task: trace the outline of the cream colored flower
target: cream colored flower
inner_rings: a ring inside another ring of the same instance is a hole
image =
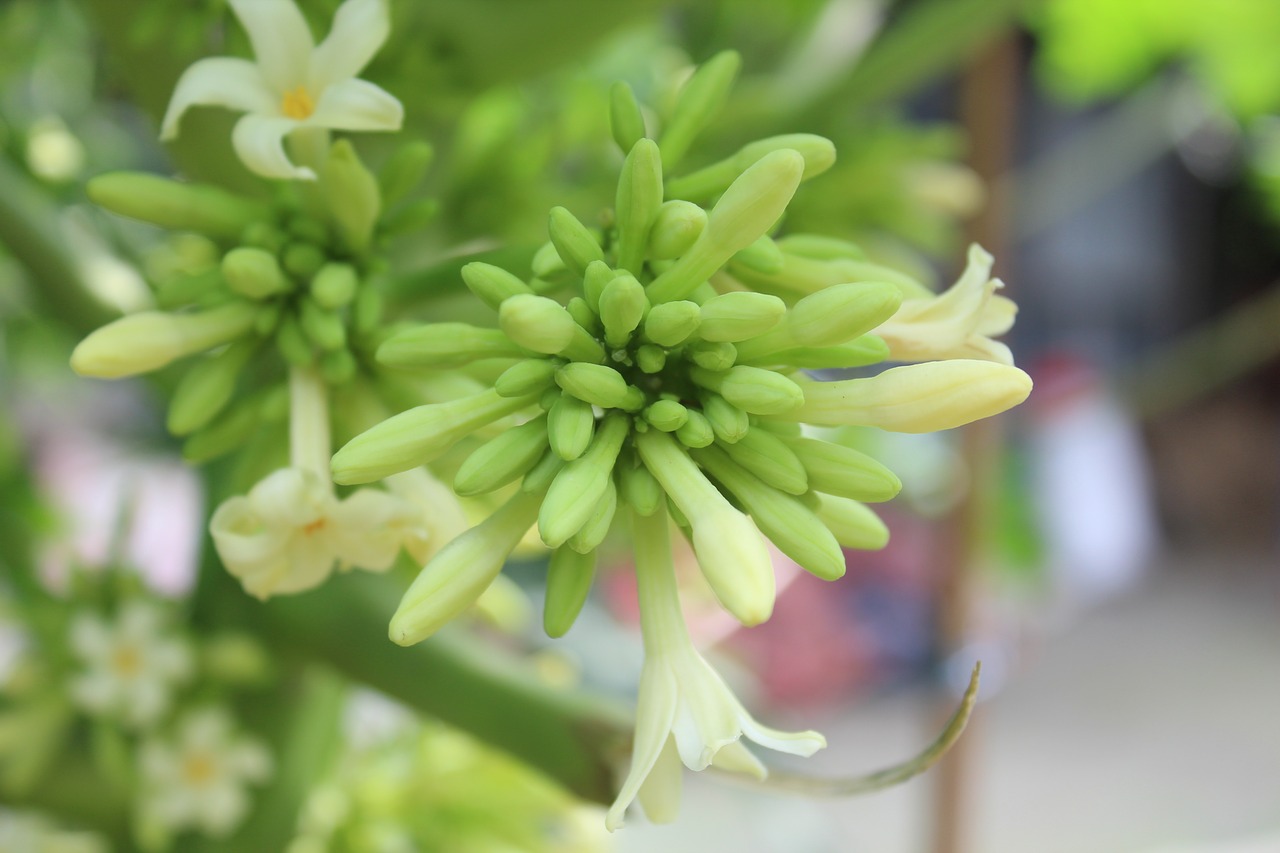
[[[1013,358],[1007,346],[991,338],[1007,333],[1013,324],[1017,308],[1013,301],[996,293],[1004,283],[990,277],[994,257],[975,243],[970,248],[965,271],[951,288],[936,296],[907,298],[892,318],[875,329],[874,333],[888,343],[892,360],[913,362],[955,358],[978,359],[1013,365]]]
[[[398,100],[378,86],[356,78],[389,35],[389,13],[386,0],[347,0],[337,11],[329,36],[317,47],[303,15],[292,0],[230,0],[231,7],[248,33],[256,61],[225,57],[204,58],[191,65],[179,79],[162,124],[161,140],[176,138],[181,117],[193,105],[211,105],[246,112],[233,131],[233,145],[247,168],[268,178],[314,180],[314,170],[291,163],[282,143],[288,134],[303,128],[357,131],[392,131],[400,129],[404,109]]]
[[[115,623],[109,623],[92,613],[80,613],[73,618],[70,629],[71,649],[88,668],[69,683],[69,693],[76,704],[90,713],[117,716],[127,725],[137,728],[146,727],[157,721],[169,708],[174,688],[192,676],[193,662],[190,650],[185,643],[163,630],[162,615],[157,607],[137,600],[125,605]]]
[[[761,725],[749,714],[720,677],[693,646],[683,619],[670,552],[665,512],[647,518],[634,514],[636,569],[645,657],[640,683],[636,727],[631,768],[605,821],[611,831],[622,825],[626,808],[638,796],[650,819],[660,823],[674,819],[678,805],[681,763],[695,771],[711,766],[764,778],[768,771],[742,742],[743,737],[768,748],[807,757],[827,744],[819,732],[784,732]]]
[[[225,836],[236,829],[248,811],[250,801],[245,789],[248,783],[264,782],[273,770],[270,755],[258,741],[235,734],[229,714],[219,709],[207,709],[190,714],[180,724],[176,739],[151,739],[141,749],[139,767],[141,776],[139,806],[143,819],[172,831],[194,829],[212,836]]]

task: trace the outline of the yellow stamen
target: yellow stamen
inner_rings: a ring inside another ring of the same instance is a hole
[[[304,534],[309,535],[316,533],[324,529],[327,525],[328,521],[326,517],[322,517],[303,526],[302,530]]]
[[[137,648],[125,645],[117,648],[112,655],[111,662],[112,668],[121,676],[128,678],[137,675],[141,668],[141,656]]]
[[[296,120],[304,120],[313,114],[315,107],[314,101],[304,86],[299,86],[294,89],[286,91],[283,95],[281,109],[283,115]]]
[[[183,778],[190,784],[198,786],[208,782],[216,775],[216,765],[212,757],[207,752],[197,751],[184,756],[181,769]]]

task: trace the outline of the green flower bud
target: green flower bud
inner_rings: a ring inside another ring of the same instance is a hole
[[[554,479],[566,464],[554,451],[549,449],[524,477],[520,487],[523,492],[540,494],[545,493]]]
[[[299,320],[303,331],[311,342],[324,351],[337,351],[346,345],[346,330],[341,317],[336,312],[322,308],[309,298],[301,298],[299,302]]]
[[[439,200],[434,198],[423,198],[405,204],[394,212],[383,218],[378,231],[382,238],[393,238],[419,232],[434,221],[440,212],[441,206]]]
[[[892,499],[901,490],[901,481],[892,471],[868,455],[838,444],[801,437],[785,442],[808,473],[809,486],[813,490],[860,501],[878,502]]]
[[[795,497],[768,486],[749,472],[735,464],[721,448],[714,446],[691,452],[692,457],[738,499],[767,538],[804,569],[825,580],[835,580],[845,574],[845,561],[839,543],[819,517]]]
[[[553,242],[548,241],[538,248],[531,260],[531,271],[536,278],[553,281],[562,279],[567,271],[567,267],[558,252]]]
[[[703,369],[709,371],[722,371],[727,370],[735,364],[737,353],[736,347],[732,344],[727,342],[714,342],[698,340],[691,343],[685,347],[684,353],[687,358]]]
[[[768,331],[780,322],[787,311],[785,303],[779,298],[763,294],[738,291],[715,296],[702,304],[700,308],[701,323],[698,330],[699,336],[706,341],[721,342],[735,342],[746,341]]]
[[[786,327],[793,341],[800,346],[813,347],[834,346],[854,339],[872,330],[895,314],[902,302],[901,291],[892,284],[872,282],[835,285],[801,299],[789,311],[786,318]]]
[[[593,553],[607,536],[615,516],[618,504],[618,492],[611,477],[607,482],[605,492],[588,521],[572,536],[565,543],[568,548],[582,554]]]
[[[773,415],[794,411],[805,403],[805,393],[796,382],[777,372],[754,367],[738,365],[722,372],[694,366],[690,371],[690,376],[698,385],[721,394],[727,401],[751,414]]]
[[[292,366],[307,367],[313,363],[315,355],[312,343],[304,332],[296,314],[286,312],[280,319],[275,338],[277,348],[285,361]]]
[[[785,413],[785,418],[820,425],[866,425],[897,432],[918,433],[949,429],[1003,412],[1025,400],[1032,388],[1031,378],[1018,368],[988,361],[956,359],[890,368],[873,377],[829,382],[804,382],[803,404]]]
[[[558,456],[567,461],[579,458],[589,446],[595,429],[595,418],[591,405],[568,394],[561,394],[559,398],[548,410],[548,429],[550,444]]]
[[[202,464],[227,453],[242,447],[260,427],[262,394],[234,404],[209,424],[193,432],[183,445],[182,454],[185,461],[193,465]]]
[[[308,281],[317,274],[327,261],[327,254],[314,244],[308,243],[291,243],[285,250],[283,256],[283,267],[294,278]]]
[[[406,592],[390,622],[389,635],[391,640],[402,646],[411,645],[425,639],[469,608],[497,577],[510,553],[517,546],[536,516],[540,495],[520,492],[484,521],[459,536],[442,548],[422,570]]]
[[[505,370],[494,383],[494,389],[502,397],[520,397],[533,394],[539,394],[552,386],[556,372],[561,362],[549,359],[535,358],[518,362]]]
[[[600,363],[604,358],[603,349],[573,318],[563,306],[549,298],[525,294],[511,297],[503,301],[499,310],[499,324],[503,332],[515,343],[534,352],[549,354],[563,353],[574,360]]]
[[[319,368],[321,376],[326,382],[332,385],[338,385],[346,383],[355,377],[358,367],[355,358],[348,349],[344,348],[323,353],[319,361]]]
[[[816,260],[845,260],[866,261],[866,253],[856,244],[846,240],[827,236],[808,234],[793,234],[785,237],[778,241],[778,246],[787,253]]]
[[[705,229],[708,218],[707,212],[701,207],[691,202],[673,198],[662,205],[651,227],[649,238],[649,256],[656,260],[668,260],[677,258],[686,253]]]
[[[733,51],[723,51],[701,65],[683,86],[678,96],[670,118],[663,129],[659,142],[663,163],[673,169],[682,158],[697,135],[715,119],[727,99],[741,64],[740,55]]]
[[[603,252],[597,239],[573,214],[563,207],[555,207],[550,212],[548,228],[550,237],[558,254],[568,269],[578,276],[583,276],[588,265],[593,261],[603,259]]]
[[[461,274],[465,284],[471,291],[491,308],[497,311],[508,297],[533,294],[530,288],[520,279],[500,267],[481,262],[471,262],[462,267]]]
[[[656,512],[665,497],[657,481],[646,467],[633,460],[625,464],[615,465],[620,487],[620,499],[642,516],[649,516]]]
[[[678,428],[675,433],[678,440],[686,447],[695,448],[705,447],[713,443],[715,439],[714,431],[707,417],[700,411],[688,409],[685,424]]]
[[[803,495],[810,487],[806,470],[795,452],[778,436],[766,429],[756,426],[751,428],[738,441],[719,445],[733,461],[756,476],[765,483],[788,494]]]
[[[241,245],[264,249],[274,254],[280,251],[285,243],[285,234],[273,223],[265,221],[260,221],[249,224],[242,233],[240,240]]]
[[[746,412],[731,404],[718,394],[706,392],[698,396],[702,403],[702,411],[711,426],[716,437],[720,442],[732,444],[740,440],[749,430],[749,420]]]
[[[527,354],[500,330],[477,327],[466,323],[436,323],[410,327],[396,332],[379,346],[376,357],[379,363],[396,368],[431,367],[456,367],[484,358],[518,358]]]
[[[596,569],[597,554],[594,550],[582,554],[565,546],[553,551],[548,567],[543,617],[544,630],[549,637],[556,638],[564,636],[575,622],[588,596]]]
[[[618,233],[617,267],[636,273],[642,266],[651,228],[663,203],[663,169],[658,147],[651,139],[639,139],[630,150],[624,162],[618,182],[615,207]]]
[[[313,300],[323,308],[336,309],[346,306],[355,298],[359,283],[357,272],[351,265],[340,263],[328,263],[323,266],[311,281],[310,292]]]
[[[874,335],[864,335],[854,341],[830,347],[805,347],[784,350],[758,358],[757,363],[788,365],[792,367],[814,369],[854,368],[880,363],[889,357],[890,351],[886,341]]]
[[[665,399],[659,399],[644,409],[642,416],[644,420],[655,428],[667,432],[673,432],[684,426],[689,419],[689,410],[683,405],[675,400]]]
[[[598,509],[607,489],[612,485],[612,471],[623,442],[629,432],[629,417],[619,414],[614,414],[605,418],[587,450],[571,461],[557,474],[548,491],[538,515],[538,527],[543,542],[553,548],[559,547],[586,524]]]
[[[867,262],[846,259],[819,260],[783,251],[783,268],[776,273],[766,274],[735,262],[730,271],[747,286],[769,292],[784,292],[794,296],[814,293],[836,284],[873,282],[886,282],[898,285],[905,295],[933,295],[930,291],[909,275],[892,268]]]
[[[609,111],[611,132],[614,140],[624,154],[633,150],[636,143],[646,135],[644,118],[640,107],[629,85],[621,81],[617,81],[610,88],[610,107]]]
[[[332,469],[335,482],[345,485],[369,482],[431,462],[459,441],[477,429],[533,403],[534,397],[505,398],[490,390],[469,397],[417,407],[396,415],[353,438],[333,456]]]
[[[71,356],[71,366],[79,375],[97,378],[120,378],[159,369],[181,358],[227,343],[249,332],[253,328],[257,307],[251,302],[237,301],[212,309],[196,313],[181,314],[147,311],[126,315],[94,331],[78,344]]]
[[[829,495],[821,495],[816,514],[843,547],[864,550],[879,550],[889,542],[889,531],[885,524],[872,510],[855,500]]]
[[[331,144],[328,157],[321,170],[320,184],[331,221],[343,245],[355,254],[362,254],[369,248],[382,207],[378,181],[364,166],[350,142],[344,138]]]
[[[509,429],[482,445],[470,454],[460,467],[454,479],[454,491],[461,496],[470,496],[491,492],[511,482],[525,474],[541,459],[548,449],[547,416],[541,416],[519,426]]]
[[[367,284],[358,290],[353,310],[353,320],[355,329],[362,335],[367,335],[377,329],[381,322],[383,302],[382,293]]]
[[[710,199],[724,191],[737,176],[768,154],[783,149],[794,150],[803,157],[805,165],[801,180],[807,180],[828,170],[837,159],[834,143],[824,137],[811,134],[797,133],[776,136],[755,141],[746,145],[733,156],[670,182],[668,196],[696,200]]]
[[[168,410],[167,426],[173,435],[186,435],[205,426],[222,411],[232,397],[239,374],[257,347],[258,341],[246,340],[233,344],[217,354],[202,360],[189,368],[176,388]]]
[[[602,331],[599,318],[583,297],[574,296],[566,304],[566,309],[577,324],[595,337]]]
[[[628,397],[628,384],[619,372],[608,366],[577,362],[564,365],[555,373],[555,381],[564,391],[584,402],[604,408],[619,408]]]
[[[784,265],[784,258],[776,243],[767,235],[763,235],[754,242],[734,255],[731,260],[733,264],[743,266],[765,274],[770,274],[780,272]]]
[[[114,172],[92,178],[86,185],[86,195],[96,204],[114,213],[176,231],[194,231],[217,239],[236,240],[249,225],[270,218],[270,210],[264,205],[211,186],[187,184],[148,174],[123,172]]]
[[[739,176],[720,198],[708,216],[707,225],[689,250],[648,286],[648,294],[652,304],[684,298],[714,273],[735,254],[769,231],[784,212],[798,186],[804,167],[803,157],[788,148],[768,154]]]
[[[227,253],[222,260],[221,268],[223,277],[230,289],[239,294],[255,300],[263,300],[292,290],[293,284],[285,275],[274,255],[264,250],[255,248],[236,248]]]
[[[160,284],[156,290],[156,302],[159,308],[167,311],[176,309],[189,305],[210,294],[227,292],[220,268],[216,267],[197,273],[174,277]]]
[[[263,338],[269,337],[277,328],[284,313],[284,306],[277,300],[262,306],[255,317],[253,330],[256,335]]]
[[[605,288],[619,273],[603,261],[593,261],[588,265],[583,277],[583,297],[593,312],[599,312],[599,300]]]
[[[384,206],[392,205],[408,196],[420,184],[434,158],[434,149],[429,142],[414,140],[401,145],[391,156],[380,171],[378,177],[380,193]]]
[[[644,289],[634,277],[628,274],[615,276],[604,288],[599,299],[599,315],[604,327],[606,343],[612,347],[621,347],[627,344],[633,331],[639,326],[649,308]]]
[[[681,300],[659,304],[651,308],[644,321],[644,336],[661,347],[673,347],[682,343],[699,328],[701,320],[700,308],[695,302]]]
[[[651,344],[643,344],[637,348],[635,354],[636,364],[645,374],[655,374],[662,371],[666,363],[666,350],[659,346]]]
[[[289,222],[288,233],[299,240],[317,245],[326,245],[329,240],[329,232],[325,223],[308,215],[296,215]]]

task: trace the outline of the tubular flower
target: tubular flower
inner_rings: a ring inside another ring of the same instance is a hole
[[[300,129],[364,131],[392,131],[400,129],[404,109],[398,100],[377,86],[356,77],[382,45],[389,34],[389,13],[386,0],[348,0],[338,9],[329,36],[316,46],[304,16],[292,0],[230,0],[231,7],[247,32],[255,54],[255,61],[227,57],[203,58],[187,69],[179,80],[162,123],[161,138],[166,141],[177,136],[181,116],[193,105],[219,106],[248,113],[235,126],[232,145],[248,169],[269,178],[314,180],[317,174],[310,168],[293,164],[284,150],[284,137]]]

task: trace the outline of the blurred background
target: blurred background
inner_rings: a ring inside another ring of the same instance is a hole
[[[943,287],[957,275],[968,241],[983,243],[1021,311],[1008,343],[1037,386],[1028,403],[996,422],[936,436],[861,435],[904,481],[903,495],[883,509],[894,536],[884,552],[850,554],[849,575],[831,585],[795,572],[767,626],[736,633],[709,617],[703,631],[716,663],[764,720],[825,732],[831,747],[793,770],[838,778],[899,762],[932,738],[981,658],[982,699],[966,737],[937,769],[890,792],[854,799],[800,797],[707,774],[687,779],[681,820],[673,826],[633,825],[581,849],[1003,853],[1263,853],[1280,847],[1280,330],[1280,8],[1274,0],[730,0],[612,4],[577,0],[393,0],[393,37],[364,75],[405,102],[407,135],[429,139],[438,152],[408,237],[396,242],[392,303],[409,316],[462,316],[461,264],[478,256],[524,264],[545,238],[545,211],[553,203],[588,212],[609,205],[618,162],[607,131],[607,85],[622,78],[649,104],[671,97],[690,65],[730,47],[744,55],[742,80],[702,151],[708,161],[760,135],[804,130],[833,138],[841,158],[831,173],[801,190],[787,225],[857,241],[874,257]],[[49,586],[110,559],[139,568],[159,595],[181,597],[191,589],[203,531],[202,489],[164,433],[157,386],[78,381],[65,366],[71,345],[105,317],[141,306],[190,247],[91,208],[82,187],[96,173],[123,168],[172,173],[258,192],[226,145],[233,116],[212,109],[193,112],[172,149],[156,142],[157,121],[180,71],[201,55],[245,54],[246,42],[222,0],[5,0],[0,18],[0,551],[10,578],[37,570]],[[640,663],[629,580],[623,565],[599,586],[580,625],[555,644],[515,617],[497,620],[504,643],[527,653],[544,678],[629,698]],[[21,608],[1,607],[0,684],[23,643]],[[0,851],[21,821],[60,820],[16,800],[0,812]],[[511,573],[536,604],[541,570],[530,564]],[[337,0],[300,2],[322,32]],[[360,151],[376,164],[395,140],[362,137]]]

